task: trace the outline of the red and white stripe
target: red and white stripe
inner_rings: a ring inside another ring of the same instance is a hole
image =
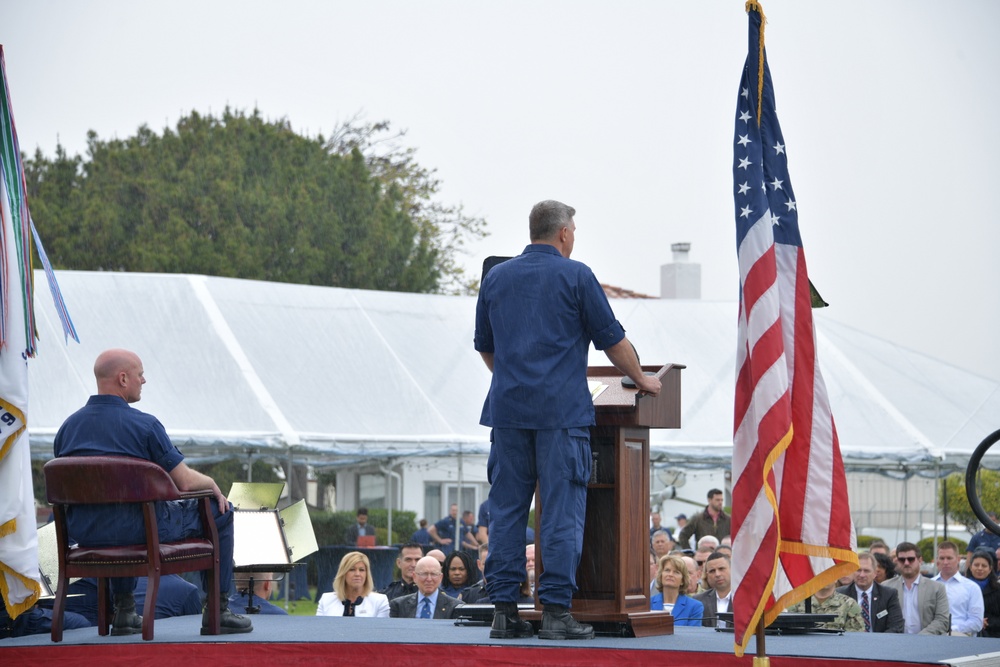
[[[741,653],[761,616],[768,625],[782,609],[801,600],[856,567],[855,542],[837,436],[824,383],[817,363],[809,287],[803,248],[774,242],[769,210],[749,229],[738,250],[742,290],[739,317],[733,461],[733,544],[732,595],[737,653]]]

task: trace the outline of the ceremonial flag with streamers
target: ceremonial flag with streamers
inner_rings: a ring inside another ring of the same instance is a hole
[[[35,334],[31,256],[32,225],[28,211],[24,173],[13,119],[3,49],[0,45],[0,97],[0,256],[0,593],[9,616],[14,619],[32,606],[40,595],[36,525],[28,433],[28,384],[27,359],[35,355]],[[67,336],[72,327],[57,285],[49,281]],[[51,267],[46,266],[47,274],[51,274]],[[38,243],[40,257],[44,253]]]
[[[733,539],[731,610],[734,614],[735,654],[741,657],[760,620],[769,625],[783,609],[857,569],[856,543],[836,429],[816,355],[811,293],[797,217],[797,204],[789,181],[786,150],[776,115],[772,84],[764,50],[762,9],[753,0],[746,5],[749,18],[749,46],[736,111],[733,170],[737,245],[741,281],[734,422],[732,535]]]

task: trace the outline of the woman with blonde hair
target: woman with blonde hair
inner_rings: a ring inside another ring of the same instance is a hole
[[[704,606],[701,602],[690,597],[684,593],[687,589],[690,582],[688,568],[680,556],[668,554],[660,558],[655,582],[658,593],[651,597],[651,610],[668,610],[674,618],[674,625],[689,626],[701,626],[704,612]]]
[[[387,596],[373,591],[374,585],[370,570],[370,563],[367,556],[359,552],[350,552],[342,558],[333,582],[333,590],[322,595],[318,605],[316,615],[323,616],[378,617],[389,618],[390,609]]]

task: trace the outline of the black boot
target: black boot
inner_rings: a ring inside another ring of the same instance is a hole
[[[250,619],[242,615],[236,614],[229,609],[229,602],[228,597],[224,594],[220,594],[220,634],[233,634],[250,633],[253,629]],[[203,635],[209,634],[209,611],[207,605],[203,613],[203,624],[201,633]]]
[[[533,626],[529,622],[521,620],[518,613],[517,603],[496,603],[493,621],[490,634],[490,639],[501,639],[528,638],[533,636],[534,632]]]
[[[142,632],[142,617],[136,613],[135,601],[132,593],[114,594],[114,612],[112,620],[112,624],[111,635],[117,636],[126,635],[137,634]]]
[[[592,626],[579,623],[571,615],[567,606],[545,604],[543,611],[541,629],[539,633],[539,638],[560,640],[567,639],[593,639],[595,635]]]

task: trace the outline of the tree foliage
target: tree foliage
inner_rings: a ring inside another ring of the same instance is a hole
[[[943,513],[945,509],[945,496],[947,496],[947,517],[956,522],[965,525],[970,533],[976,533],[979,529],[979,520],[973,512],[967,496],[965,484],[965,472],[951,474],[945,479],[940,491],[939,503]],[[978,472],[977,488],[980,501],[983,507],[988,511],[1000,511],[1000,472],[982,468]]]
[[[128,139],[102,140],[90,132],[86,159],[67,155],[60,145],[51,159],[38,152],[24,163],[32,214],[56,268],[204,274],[296,283],[412,292],[465,291],[473,285],[463,275],[456,258],[466,239],[484,236],[485,221],[463,217],[460,208],[442,206],[434,201],[439,185],[430,171],[417,164],[414,150],[401,148],[395,135],[388,150],[375,150],[387,143],[377,137],[389,131],[387,123],[360,125],[355,120],[339,126],[330,141],[297,135],[287,122],[267,122],[255,111],[249,115],[227,109],[220,118],[192,113],[159,135],[144,126]]]

